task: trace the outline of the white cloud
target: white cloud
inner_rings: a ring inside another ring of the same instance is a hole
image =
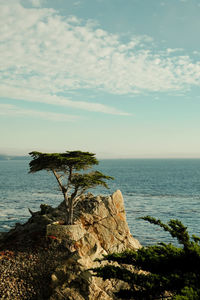
[[[98,103],[87,102],[83,101],[73,101],[64,97],[59,97],[61,96],[47,94],[33,90],[17,87],[15,87],[11,85],[4,85],[0,84],[1,96],[3,99],[8,98],[18,100],[22,100],[30,102],[43,103],[60,106],[65,107],[71,107],[76,109],[80,109],[90,111],[99,112],[107,114],[120,115],[130,115],[129,113],[123,112],[120,111],[112,107]]]
[[[30,0],[30,3],[33,5],[31,6],[38,7],[42,6],[42,3],[45,1],[41,0]]]
[[[171,91],[182,90],[193,85],[200,86],[200,62],[193,62],[189,56],[177,56],[174,52],[181,49],[167,49],[164,53],[159,51],[155,54],[150,49],[151,40],[146,37],[133,37],[128,43],[122,43],[119,37],[96,27],[90,22],[83,24],[78,18],[71,16],[65,18],[52,9],[40,8],[25,8],[18,4],[8,0],[4,1],[0,0],[0,33],[2,42],[0,46],[0,63],[1,67],[0,80],[0,91],[7,97],[49,103],[114,114],[126,114],[111,107],[97,103],[90,103],[83,101],[76,102],[60,96],[79,89],[101,90],[114,94],[133,94],[148,91]]]
[[[8,104],[0,103],[0,115],[3,116],[12,116],[18,117],[16,116],[22,117],[20,116],[27,117],[32,117],[39,118],[47,120],[63,122],[71,122],[76,120],[79,118],[76,116],[68,115],[59,113],[45,112],[38,111],[34,110],[20,108],[14,105]]]
[[[168,54],[172,53],[177,52],[185,50],[181,48],[168,48],[167,51],[167,53],[170,53]]]

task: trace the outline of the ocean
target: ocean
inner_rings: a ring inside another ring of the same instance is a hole
[[[139,240],[143,246],[155,244],[159,242],[173,242],[171,236],[156,226],[149,223],[139,218],[148,215],[160,219],[166,223],[171,219],[179,219],[187,226],[190,234],[200,235],[200,159],[108,159],[100,161],[99,165],[95,169],[99,170],[106,174],[114,177],[115,179],[108,182],[109,190],[98,188],[91,192],[95,194],[112,194],[115,190],[120,189],[124,198],[127,220],[132,235]],[[56,206],[63,200],[55,179],[51,173],[43,171],[33,174],[29,174],[29,160],[0,160],[0,231],[7,231],[18,222],[23,223],[30,217],[29,208],[33,211],[39,210],[40,204],[44,203]]]

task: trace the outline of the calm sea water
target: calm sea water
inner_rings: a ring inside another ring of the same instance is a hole
[[[108,175],[115,177],[115,180],[109,182],[110,190],[96,189],[93,193],[109,194],[113,193],[116,189],[120,189],[123,194],[128,222],[131,233],[144,245],[154,244],[161,241],[166,242],[173,241],[170,236],[158,227],[139,219],[139,217],[149,215],[160,219],[166,222],[170,219],[180,219],[188,228],[190,234],[200,235],[200,159],[128,159],[126,160],[101,160],[97,169]],[[12,160],[8,161],[0,161],[0,231],[7,231],[17,222],[25,222],[30,215],[28,211],[28,207],[37,212],[41,203],[46,203],[56,207],[62,200],[62,196],[59,191],[54,176],[50,173],[44,171],[33,174],[28,174],[29,165],[29,161],[18,160]]]

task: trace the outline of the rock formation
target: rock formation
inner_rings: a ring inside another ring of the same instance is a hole
[[[84,202],[91,205],[78,216],[74,225],[65,226],[52,224],[47,226],[47,236],[55,236],[59,239],[65,241],[67,247],[72,255],[66,260],[64,264],[59,267],[52,276],[52,284],[54,292],[50,299],[55,300],[67,299],[82,300],[86,299],[95,300],[99,300],[114,299],[113,291],[117,291],[124,283],[113,280],[104,280],[92,276],[88,269],[97,266],[96,258],[100,258],[105,254],[116,252],[120,252],[126,249],[139,249],[140,243],[131,236],[126,220],[123,199],[121,192],[119,190],[109,197],[98,196],[94,198],[92,195],[88,195]]]
[[[51,282],[52,294],[49,300],[86,300],[102,300],[115,299],[113,292],[124,286],[123,282],[112,280],[108,280],[104,281],[100,278],[94,277],[89,269],[96,267],[100,263],[94,260],[106,254],[114,252],[120,252],[126,249],[131,249],[135,250],[142,246],[131,234],[126,219],[123,198],[121,192],[118,190],[110,196],[94,196],[90,193],[83,197],[77,206],[75,212],[75,225],[63,225],[65,210],[65,206],[62,202],[57,208],[53,208],[47,205],[41,205],[41,211],[34,213],[31,212],[32,216],[25,225],[18,224],[15,229],[9,232],[4,240],[8,243],[15,238],[15,243],[30,243],[33,238],[40,237],[46,233],[46,239],[63,246],[66,250],[67,255],[59,262],[57,267],[51,277]]]

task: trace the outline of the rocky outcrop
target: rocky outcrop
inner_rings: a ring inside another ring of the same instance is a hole
[[[31,217],[26,224],[16,224],[16,227],[4,236],[3,241],[4,245],[29,245],[41,243],[41,241],[48,241],[48,243],[58,245],[63,248],[66,255],[56,261],[57,266],[51,277],[51,285],[52,291],[50,300],[86,300],[101,300],[115,299],[114,292],[125,286],[123,282],[112,280],[108,280],[104,281],[100,278],[94,277],[89,269],[99,266],[100,262],[94,261],[98,258],[102,258],[103,255],[114,252],[120,252],[126,249],[131,249],[135,250],[141,247],[140,243],[131,235],[126,220],[123,198],[121,192],[118,190],[110,196],[93,196],[90,192],[82,198],[75,210],[75,225],[64,225],[66,207],[63,202],[56,208],[43,204],[40,211],[35,213],[31,212]]]
[[[100,278],[94,277],[88,269],[96,267],[100,264],[94,260],[97,258],[101,258],[103,255],[114,252],[120,252],[126,249],[131,249],[135,250],[139,248],[140,244],[130,233],[126,219],[123,198],[121,193],[118,189],[112,196],[107,197],[99,196],[95,197],[88,195],[85,200],[85,204],[89,202],[90,206],[80,213],[78,215],[74,225],[66,225],[52,224],[47,226],[47,236],[55,237],[59,240],[65,243],[65,245],[72,255],[65,261],[63,265],[59,266],[52,276],[52,284],[54,292],[50,299],[55,300],[67,299],[82,300],[86,299],[93,300],[99,300],[114,299],[113,291],[116,291],[125,284],[114,280],[108,280],[104,281]]]

